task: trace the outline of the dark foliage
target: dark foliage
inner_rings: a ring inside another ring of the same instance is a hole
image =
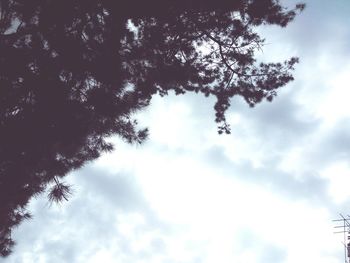
[[[253,53],[262,47],[264,41],[254,31],[255,27],[264,24],[274,24],[285,27],[305,5],[298,5],[292,10],[284,9],[277,0],[150,0],[146,1],[138,0],[119,1],[105,0],[0,0],[0,253],[3,257],[9,254],[14,243],[11,237],[11,230],[30,215],[26,209],[29,199],[50,187],[49,200],[62,201],[70,195],[70,188],[62,182],[62,178],[69,172],[98,157],[101,153],[112,150],[112,146],[104,140],[109,136],[118,135],[130,143],[140,143],[147,137],[147,129],[137,129],[137,122],[132,117],[133,113],[147,106],[154,94],[166,95],[171,90],[178,94],[193,92],[216,97],[215,110],[219,133],[229,133],[229,127],[225,119],[225,112],[230,105],[230,98],[241,95],[251,107],[265,98],[270,101],[276,94],[276,90],[292,80],[291,70],[298,59],[293,58],[282,63],[256,63]]]

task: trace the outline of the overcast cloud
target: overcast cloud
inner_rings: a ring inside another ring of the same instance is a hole
[[[49,206],[45,198],[34,199],[29,206],[35,218],[22,224],[13,235],[18,243],[13,254],[2,262],[9,263],[71,262],[164,263],[254,263],[289,263],[302,262],[334,263],[343,261],[342,236],[333,235],[333,220],[341,213],[348,215],[350,198],[350,109],[349,105],[350,47],[350,2],[346,0],[306,0],[307,8],[288,28],[267,27],[259,29],[267,40],[264,52],[260,55],[262,59],[276,61],[299,55],[301,61],[296,70],[294,82],[280,90],[277,98],[271,103],[265,102],[252,109],[239,98],[234,99],[228,115],[232,128],[232,135],[217,135],[213,110],[214,101],[191,94],[178,97],[155,98],[150,107],[139,115],[140,123],[150,128],[151,136],[143,146],[129,146],[115,138],[116,150],[66,178],[74,187],[74,194],[70,201],[59,206]],[[297,3],[291,0],[284,3]]]

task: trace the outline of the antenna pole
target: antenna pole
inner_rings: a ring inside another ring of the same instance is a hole
[[[347,240],[350,240],[350,216],[348,215],[346,219],[342,214],[339,214],[341,218],[339,219],[333,220],[333,222],[342,222],[342,225],[338,225],[333,228],[341,228],[342,230],[343,231],[338,231],[333,233],[343,233],[343,235],[344,241],[342,242],[344,247],[344,262],[346,263],[350,263],[350,242]]]
[[[343,228],[344,234],[343,232],[344,236],[343,234],[344,238],[344,255],[345,263],[348,263],[347,256],[347,250],[346,235],[346,219],[343,219]]]

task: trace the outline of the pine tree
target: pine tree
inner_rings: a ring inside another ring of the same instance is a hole
[[[292,80],[291,72],[298,59],[293,58],[281,63],[258,63],[255,58],[255,52],[263,47],[264,40],[253,30],[260,25],[273,24],[285,27],[304,7],[303,3],[289,10],[281,6],[278,0],[218,0],[214,1],[192,0],[134,0],[122,1],[100,0],[0,0],[0,254],[4,257],[10,253],[14,243],[11,237],[11,230],[30,215],[26,208],[30,198],[50,188],[49,199],[57,202],[68,199],[70,188],[61,180],[67,173],[99,157],[101,153],[112,150],[113,146],[104,140],[111,135],[118,135],[130,143],[141,143],[147,136],[147,129],[139,129],[133,114],[149,105],[151,98],[156,94],[163,96],[172,90],[177,94],[194,92],[216,97],[215,112],[219,133],[230,133],[230,128],[225,118],[225,111],[230,107],[230,98],[241,95],[251,107],[265,99],[271,101],[276,94],[276,90]]]

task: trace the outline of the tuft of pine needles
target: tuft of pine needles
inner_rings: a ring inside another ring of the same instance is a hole
[[[56,202],[54,203],[60,203],[64,201],[64,200],[68,201],[68,198],[72,193],[71,185],[69,185],[59,181],[55,176],[54,178],[55,184],[50,190],[48,194],[48,198],[50,203]]]

